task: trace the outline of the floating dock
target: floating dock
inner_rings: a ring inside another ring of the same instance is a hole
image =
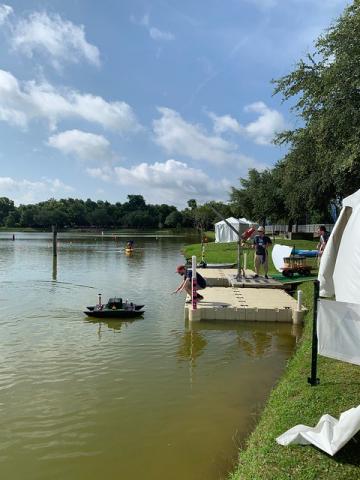
[[[202,269],[196,269],[206,280],[208,287],[229,287],[231,286],[239,288],[265,288],[280,289],[285,288],[284,284],[281,282],[272,278],[266,279],[262,276],[255,278],[254,277],[255,272],[251,270],[246,270],[244,275],[238,281],[237,276],[237,269],[226,269],[204,268]]]
[[[266,321],[296,323],[301,323],[303,316],[306,310],[303,306],[299,312],[297,305],[297,301],[284,291],[279,289],[265,289],[243,288],[230,287],[226,288],[222,287],[210,287],[201,292],[204,297],[202,301],[197,304],[197,309],[193,309],[191,304],[185,304],[185,319],[192,321],[210,320],[247,321]]]
[[[221,269],[210,268],[197,270],[207,281],[207,288],[200,293],[205,297],[199,302],[195,310],[190,303],[185,303],[185,319],[190,321],[213,320],[240,321],[285,322],[297,324],[302,323],[303,317],[307,310],[303,306],[299,306],[297,301],[284,290],[284,284],[271,278],[265,279],[262,275],[254,279],[254,272],[247,269],[244,276],[237,280],[237,269]]]

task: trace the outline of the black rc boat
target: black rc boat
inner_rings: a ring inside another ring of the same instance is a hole
[[[110,298],[106,304],[101,304],[101,295],[99,295],[99,303],[94,306],[87,306],[87,311],[83,312],[88,316],[99,318],[133,318],[141,316],[145,312],[143,309],[144,305],[139,305],[134,303],[127,300],[124,302],[120,297]]]

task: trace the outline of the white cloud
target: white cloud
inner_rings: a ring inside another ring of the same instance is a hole
[[[213,121],[213,126],[215,134],[221,134],[225,132],[230,131],[241,134],[244,130],[244,127],[241,126],[237,120],[229,115],[218,116],[212,112],[208,114]]]
[[[172,40],[176,37],[170,32],[162,31],[155,27],[150,27],[149,32],[150,37],[155,40],[160,40],[168,41]]]
[[[39,181],[30,181],[25,179],[19,180],[9,177],[0,177],[0,196],[6,196],[13,200],[17,204],[23,203],[21,204],[35,203],[46,200],[53,197],[58,198],[68,195],[75,190],[58,179],[50,179],[44,178]]]
[[[245,112],[258,114],[258,118],[252,122],[245,125],[240,124],[237,120],[229,115],[218,116],[213,113],[208,114],[213,121],[214,131],[217,134],[221,134],[227,132],[232,132],[241,135],[247,136],[253,140],[256,144],[263,145],[270,145],[276,133],[280,132],[286,128],[286,123],[282,114],[275,109],[271,109],[263,102],[259,101],[251,104],[245,107]]]
[[[13,10],[11,6],[4,4],[0,4],[0,26],[6,22],[7,20],[9,15],[13,13]]]
[[[255,121],[250,123],[245,126],[246,133],[257,143],[263,145],[270,144],[276,133],[280,132],[286,128],[286,123],[281,113],[268,107],[262,102],[256,102],[246,107],[245,111],[250,112],[258,113],[259,117]]]
[[[183,206],[189,198],[195,198],[201,201],[205,201],[215,199],[228,199],[228,192],[230,188],[230,182],[225,179],[221,179],[217,181],[213,180],[204,172],[200,169],[193,168],[182,162],[177,161],[172,158],[162,163],[157,161],[154,164],[142,163],[129,168],[119,167],[112,168],[110,167],[87,169],[88,174],[95,178],[110,182],[114,182],[121,185],[130,186],[146,196],[149,201],[158,203],[164,201],[178,205]]]
[[[145,14],[139,21],[132,15],[130,16],[130,20],[135,24],[139,25],[146,28],[151,38],[156,41],[170,41],[175,39],[175,37],[173,33],[167,31],[163,31],[156,27],[152,26],[150,22],[150,18],[149,14]]]
[[[187,122],[174,110],[162,107],[157,110],[162,114],[161,118],[153,121],[153,126],[156,143],[165,149],[166,153],[182,155],[197,160],[204,160],[218,165],[229,163],[236,164],[240,167],[248,166],[254,163],[251,159],[239,153],[236,145],[224,139],[217,135],[209,135],[201,126]]]
[[[30,81],[21,83],[9,72],[0,69],[0,119],[14,125],[25,127],[33,119],[42,119],[47,120],[51,129],[56,129],[58,122],[65,119],[76,118],[101,125],[105,129],[113,130],[121,133],[139,130],[140,126],[131,107],[127,103],[120,101],[108,102],[101,97],[85,93],[80,93],[75,90],[57,88],[46,82],[39,83],[35,81]]]
[[[93,160],[110,161],[116,157],[111,150],[109,141],[104,136],[81,131],[74,129],[51,136],[48,141],[48,145],[57,149],[63,153],[74,155],[81,160],[86,161]]]
[[[2,107],[0,105],[0,121],[3,121],[13,126],[17,126],[23,128],[25,128],[27,124],[27,120],[26,115],[22,112],[18,110],[10,108]]]
[[[56,14],[48,14],[45,12],[35,12],[30,14],[28,18],[21,19],[16,22],[11,29],[12,33],[10,40],[13,50],[24,54],[32,58],[35,52],[45,55],[56,69],[61,69],[64,63],[79,63],[82,59],[96,66],[100,66],[100,54],[98,48],[87,41],[85,37],[85,30],[83,25],[75,25],[70,21],[62,19],[60,15]]]

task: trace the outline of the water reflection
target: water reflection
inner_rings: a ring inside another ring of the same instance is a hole
[[[141,319],[135,320],[126,320],[126,321],[118,319],[100,319],[87,317],[83,319],[87,323],[94,325],[98,325],[97,333],[100,339],[101,337],[102,330],[106,327],[114,332],[118,332],[122,329],[128,328],[132,324],[138,321],[141,321]]]
[[[268,322],[260,323],[233,322],[229,321],[223,322],[219,321],[213,322],[191,322],[185,321],[188,331],[183,334],[178,351],[178,356],[186,358],[189,357],[189,351],[194,360],[203,354],[209,342],[208,335],[216,332],[215,340],[222,343],[223,347],[221,355],[222,360],[229,361],[238,357],[240,352],[249,358],[260,359],[270,355],[282,348],[286,349],[290,352],[301,337],[302,329],[300,325],[266,323]]]
[[[200,333],[191,329],[186,331],[181,335],[180,340],[179,346],[177,351],[177,355],[180,360],[192,361],[195,366],[195,360],[201,356],[208,343],[204,336]]]
[[[57,256],[53,256],[52,271],[52,280],[55,281],[57,280]]]
[[[237,338],[238,344],[242,351],[246,353],[248,357],[260,358],[267,354],[271,350],[273,335],[267,332],[252,331],[242,332],[244,333],[237,332]]]

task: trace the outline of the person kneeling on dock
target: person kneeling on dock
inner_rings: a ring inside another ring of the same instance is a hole
[[[177,266],[176,272],[180,275],[184,277],[183,281],[179,286],[173,293],[177,293],[185,290],[191,299],[192,293],[192,269],[188,269],[183,265]],[[206,280],[196,271],[196,276],[197,290],[204,289],[206,288]],[[198,293],[197,298],[198,301],[203,299],[203,296]]]

